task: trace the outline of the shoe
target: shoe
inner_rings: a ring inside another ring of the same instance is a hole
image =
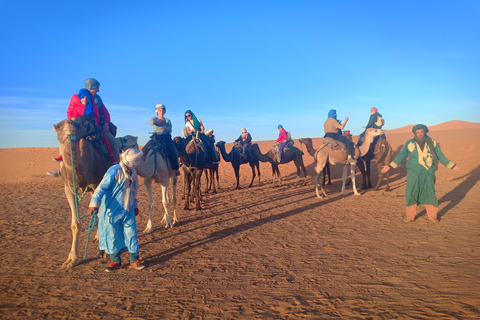
[[[63,155],[59,155],[57,158],[53,158],[53,160],[59,162],[63,161]]]
[[[347,162],[353,164],[357,163],[356,162],[356,159],[354,158],[350,155],[348,155],[347,158]]]
[[[407,222],[412,222],[415,220],[412,220],[406,217],[405,219],[404,217],[404,222],[409,223]]]
[[[428,221],[435,222],[439,222],[439,220],[437,219],[431,219]]]
[[[111,262],[107,268],[106,267],[105,272],[114,272],[116,270],[121,268],[122,266],[122,264],[120,263],[116,263],[113,261],[111,261]]]
[[[278,163],[280,164],[284,164],[285,163],[284,160],[282,160]]]
[[[46,174],[54,177],[61,177],[61,169],[57,169],[57,170],[49,172],[46,172]]]
[[[135,263],[131,264],[132,267],[138,270],[141,270],[145,268],[146,267],[144,263],[137,259]]]

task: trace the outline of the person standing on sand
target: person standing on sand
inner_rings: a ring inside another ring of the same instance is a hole
[[[118,164],[114,165],[108,169],[99,185],[96,189],[89,205],[88,213],[91,215],[100,208],[98,224],[99,248],[109,254],[112,260],[110,264],[105,270],[107,272],[112,272],[121,267],[121,252],[128,250],[131,264],[136,270],[142,270],[146,266],[139,260],[139,249],[137,233],[136,218],[139,212],[136,198],[139,186],[138,183],[138,178],[135,167],[141,159],[143,152],[137,149],[128,149],[122,156],[122,161]]]
[[[436,179],[435,172],[438,168],[438,162],[442,163],[446,167],[455,171],[461,170],[456,164],[446,158],[436,141],[428,136],[428,127],[422,124],[418,124],[413,127],[412,131],[415,135],[413,139],[407,141],[398,155],[389,165],[384,166],[381,172],[386,173],[392,168],[397,168],[408,155],[407,166],[407,183],[405,196],[406,200],[406,215],[405,222],[409,222],[414,221],[417,214],[417,206],[425,204],[428,217],[430,221],[438,222],[438,201],[435,194],[435,183]]]

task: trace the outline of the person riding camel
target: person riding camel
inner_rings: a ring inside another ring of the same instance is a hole
[[[247,147],[251,145],[251,142],[252,138],[245,128],[242,128],[242,132],[240,136],[234,141],[237,142],[242,148],[242,155],[245,159],[247,156],[247,155],[246,151]]]
[[[378,113],[378,109],[376,107],[372,107],[370,110],[371,114],[369,121],[365,127],[365,130],[360,134],[358,143],[356,144],[359,146],[363,143],[363,139],[366,129],[371,128],[378,129],[382,129],[383,125],[384,125],[385,121],[380,113]],[[383,134],[375,137],[373,143],[376,143],[382,136],[386,136]]]
[[[280,164],[283,164],[284,162],[284,149],[288,142],[286,129],[284,129],[282,125],[278,125],[279,135],[279,136],[276,141],[276,142],[280,143],[279,147],[280,159]]]
[[[100,116],[99,109],[97,105],[94,101],[93,97],[90,90],[84,88],[79,90],[79,93],[72,96],[67,110],[67,118],[71,120],[75,120],[78,116],[86,115],[90,120],[93,123],[98,127],[100,123]],[[106,135],[102,131],[102,140],[106,147],[108,151],[109,156],[112,163],[117,163],[116,159],[114,156],[113,150],[109,140],[108,140]],[[61,173],[61,168],[51,172],[47,172],[47,174],[56,177],[60,177]],[[63,157],[61,153],[58,157],[53,159],[58,162],[63,161]]]
[[[324,138],[328,137],[341,142],[345,144],[347,151],[347,161],[351,163],[355,163],[354,152],[354,143],[342,135],[342,131],[345,127],[347,123],[349,118],[345,116],[345,121],[343,124],[337,119],[337,115],[336,110],[332,109],[328,112],[328,117],[324,124],[324,131],[325,133]]]
[[[185,129],[187,136],[187,140],[189,135],[199,139],[205,144],[207,157],[214,163],[218,163],[219,161],[218,155],[215,149],[214,141],[210,136],[205,135],[205,131],[204,126],[201,120],[195,116],[195,114],[190,110],[185,111]]]
[[[157,140],[162,141],[166,149],[167,156],[169,160],[172,170],[175,170],[177,175],[179,175],[179,166],[177,150],[175,145],[172,140],[171,134],[172,130],[172,125],[170,120],[164,117],[166,111],[166,107],[162,104],[157,104],[155,107],[156,117],[151,118],[150,123],[153,127],[154,133],[151,140],[148,141],[142,149],[146,151],[143,156],[143,161],[146,158],[148,150],[152,143],[152,138]]]

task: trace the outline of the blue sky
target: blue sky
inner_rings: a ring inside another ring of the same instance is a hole
[[[152,130],[149,121],[158,102],[167,106],[166,117],[172,120],[174,137],[182,132],[184,111],[191,109],[203,122],[206,129],[213,128],[217,139],[232,142],[245,126],[255,140],[272,140],[278,137],[277,125],[281,123],[294,138],[323,136],[323,124],[330,109],[336,109],[340,119],[350,117],[346,128],[359,135],[368,121],[370,108],[374,105],[385,118],[387,130],[417,123],[432,125],[452,120],[480,122],[480,1],[423,1],[169,1],[0,1],[0,143],[0,148],[23,147],[57,147],[58,143],[51,125],[65,118],[70,97],[81,89],[86,78],[93,77],[101,82],[100,95],[109,110],[120,135],[137,135],[142,146]]]

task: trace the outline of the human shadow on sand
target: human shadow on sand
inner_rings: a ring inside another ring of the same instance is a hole
[[[451,181],[454,181],[466,178],[465,181],[463,181],[456,187],[447,193],[439,199],[438,198],[439,205],[446,202],[448,203],[445,207],[439,210],[437,217],[439,219],[464,199],[466,195],[475,185],[480,179],[480,166],[479,166],[473,170],[469,173],[457,178]],[[426,215],[426,210],[424,209],[418,214],[416,220],[419,217]]]
[[[165,262],[178,255],[193,249],[225,238],[266,224],[293,216],[309,210],[317,209],[320,203],[316,202],[304,206],[266,217],[261,218],[221,230],[210,233],[209,235],[201,239],[187,242],[179,246],[151,256],[145,257],[148,265],[150,266]],[[344,195],[338,195],[338,196],[321,200],[323,205],[342,199]],[[248,214],[253,216],[254,213]],[[260,213],[261,210],[255,213]]]

